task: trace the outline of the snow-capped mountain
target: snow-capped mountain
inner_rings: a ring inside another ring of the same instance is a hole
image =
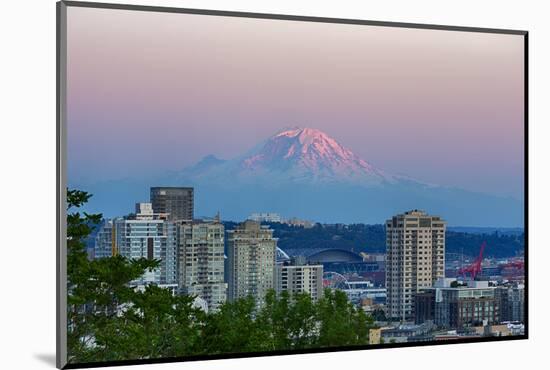
[[[439,215],[453,225],[514,227],[523,225],[523,202],[519,200],[429,184],[407,177],[389,174],[367,162],[324,132],[310,128],[292,128],[281,130],[242,155],[232,159],[224,160],[211,155],[205,157],[193,166],[155,178],[129,179],[90,185],[75,184],[95,194],[90,203],[92,211],[103,212],[109,216],[127,214],[135,202],[148,200],[149,186],[193,186],[195,190],[195,215],[213,215],[220,211],[223,219],[239,221],[244,219],[253,212],[276,212],[286,217],[298,217],[318,222],[367,223],[382,223],[391,216],[412,209],[422,209],[432,214]]]
[[[379,185],[395,183],[396,178],[385,173],[358,156],[324,132],[311,128],[294,128],[281,131],[272,136],[256,147],[243,155],[228,161],[221,160],[211,155],[204,158],[197,164],[183,171],[182,178],[208,179],[213,182],[216,178],[225,178],[230,175],[233,181],[243,181],[247,183],[260,183],[279,184],[291,182],[296,183],[343,183],[359,185]]]

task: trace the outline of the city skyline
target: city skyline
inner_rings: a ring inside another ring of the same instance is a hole
[[[159,212],[159,208],[173,208],[182,200],[173,196],[155,208],[152,203],[136,203],[136,213],[127,217],[105,220],[95,238],[93,259],[101,259],[120,254],[130,259],[146,258],[150,260],[157,258],[161,261],[160,269],[147,272],[142,278],[132,282],[142,289],[149,283],[171,290],[174,294],[195,295],[195,304],[206,312],[218,310],[226,300],[233,301],[252,295],[259,309],[264,305],[264,296],[273,289],[279,297],[284,291],[294,294],[307,293],[314,302],[322,297],[325,283],[332,284],[330,276],[341,276],[336,271],[347,264],[342,273],[347,275],[357,267],[358,260],[349,259],[349,255],[342,260],[341,249],[326,249],[323,257],[317,255],[315,247],[311,252],[288,250],[291,254],[279,253],[278,238],[274,236],[273,224],[264,227],[257,221],[248,220],[238,223],[226,230],[218,215],[210,220],[176,220],[169,213]],[[367,280],[356,280],[358,271],[354,273],[357,288],[352,288],[349,281],[329,287],[347,292],[349,299],[358,304],[356,293],[371,298],[367,307],[372,307],[374,298],[385,298],[386,315],[402,322],[413,322],[424,326],[428,320],[447,327],[481,322],[483,317],[488,317],[491,325],[507,320],[522,321],[523,286],[489,285],[488,274],[481,281],[472,274],[468,280],[462,268],[453,270],[456,278],[448,278],[446,258],[446,223],[444,219],[418,210],[411,210],[387,220],[385,241],[387,250],[383,259],[375,258],[376,254],[361,253],[362,262],[369,266],[362,273],[372,271],[372,263],[383,263],[386,279],[383,291],[364,275]],[[471,311],[476,307],[490,307],[490,312],[481,311],[479,318],[448,310],[448,304],[442,305],[436,315],[433,306],[435,288],[446,288],[450,300],[470,296],[477,288],[483,301],[465,303]],[[523,267],[523,260],[506,260],[505,267],[512,266],[517,270],[510,275],[515,281]],[[174,194],[189,194],[189,188],[171,188]],[[228,257],[224,263],[224,230],[227,234]],[[151,199],[157,197],[159,188],[152,188]],[[486,267],[478,272],[486,275],[492,267]],[[404,280],[403,276],[412,276],[412,281]],[[224,264],[229,273],[224,275]],[[457,283],[460,274],[462,283]]]

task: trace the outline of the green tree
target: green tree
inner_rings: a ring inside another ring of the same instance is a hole
[[[85,192],[74,190],[67,190],[67,287],[68,291],[67,304],[67,315],[68,327],[67,340],[69,360],[81,361],[86,358],[86,354],[90,345],[89,343],[92,339],[92,329],[86,317],[87,308],[86,306],[88,293],[84,288],[89,276],[89,264],[85,248],[84,240],[92,231],[93,225],[99,223],[101,218],[100,214],[91,215],[86,213],[82,216],[79,212],[68,213],[75,208],[79,208],[88,201],[91,195]]]
[[[102,215],[75,211],[88,201],[91,195],[86,192],[78,190],[67,190],[67,282],[68,356],[69,362],[88,362],[135,358],[136,351],[132,348],[130,330],[124,308],[133,306],[138,294],[130,282],[140,277],[147,271],[158,267],[160,261],[143,259],[129,260],[121,256],[117,256],[89,261],[85,246],[85,240],[100,222]]]
[[[287,291],[282,291],[278,297],[274,290],[270,290],[266,295],[264,304],[256,319],[256,323],[258,338],[261,343],[262,350],[285,350],[309,348],[316,342],[317,334],[316,308],[309,294],[302,293],[292,295]]]
[[[339,346],[352,344],[353,340],[351,321],[351,308],[349,303],[345,294],[337,290],[325,289],[323,297],[318,301],[318,319],[320,323],[320,333],[317,344],[322,347],[333,346]]]
[[[352,318],[354,330],[355,338],[355,344],[362,344],[364,345],[369,343],[369,332],[370,328],[374,327],[374,320],[372,316],[368,316],[362,309],[358,309],[354,308],[354,312]]]
[[[358,310],[349,302],[345,293],[338,290],[325,289],[323,297],[318,303],[318,320],[320,325],[319,336],[317,345],[322,347],[364,344],[368,344],[368,330],[373,324],[373,320],[366,315],[362,310]]]
[[[124,314],[125,330],[121,332],[128,337],[126,342],[130,345],[127,354],[131,354],[133,358],[152,358],[182,356],[192,354],[199,349],[200,332],[198,323],[202,322],[203,318],[200,309],[193,307],[193,296],[173,296],[169,290],[152,285],[148,285],[143,291],[139,291],[134,295],[131,307],[128,307]]]
[[[372,318],[376,321],[387,321],[386,314],[385,316],[385,311],[382,309],[376,308],[372,313]]]
[[[205,322],[202,331],[202,337],[200,353],[205,354],[253,352],[262,350],[262,344],[258,339],[264,337],[258,332],[258,328],[254,318],[256,314],[256,303],[252,296],[231,302],[226,302],[222,304],[218,311],[209,313],[205,318]]]
[[[290,349],[292,345],[289,323],[290,315],[290,305],[291,305],[289,293],[285,291],[278,298],[274,290],[269,290],[266,295],[263,306],[256,319],[257,331],[257,336],[259,340],[263,341],[262,347],[266,350],[283,350]]]
[[[288,328],[292,342],[292,349],[301,349],[310,348],[314,346],[318,339],[317,311],[314,303],[311,298],[310,294],[306,293],[299,293],[292,296],[293,303],[288,314]]]

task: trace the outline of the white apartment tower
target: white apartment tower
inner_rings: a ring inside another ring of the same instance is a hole
[[[218,218],[212,221],[178,221],[180,260],[180,270],[179,286],[182,293],[197,296],[206,302],[208,310],[217,310],[227,299],[227,284],[224,280],[224,227]]]
[[[444,278],[445,258],[445,238],[446,222],[437,216],[431,216],[420,210],[414,210],[394,216],[386,222],[386,264],[387,316],[405,322],[414,321],[414,297],[416,293],[426,288],[431,288],[438,279]]]
[[[298,258],[293,258],[292,262],[280,263],[276,265],[276,272],[275,289],[278,295],[287,290],[291,296],[300,293],[306,293],[310,295],[313,301],[316,301],[323,296],[323,265],[310,265]]]
[[[131,259],[147,258],[160,260],[160,267],[154,270],[147,272],[142,276],[131,284],[143,285],[151,283],[173,287],[177,286],[178,280],[178,258],[176,225],[165,219],[165,215],[153,213],[151,203],[137,203],[136,208],[136,214],[130,217],[107,220],[97,234],[95,242],[95,258],[100,258],[118,255]]]
[[[236,227],[236,229],[228,231],[228,281],[229,285],[228,298],[231,300],[252,296],[260,307],[263,303],[266,294],[269,289],[274,289],[276,251],[277,241],[273,236],[273,231],[267,227],[261,226],[259,222],[248,220]]]

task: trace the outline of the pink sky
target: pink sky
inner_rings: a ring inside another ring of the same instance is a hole
[[[101,180],[183,168],[210,153],[222,158],[235,157],[282,128],[292,126],[313,127],[324,131],[367,161],[389,172],[404,174],[429,182],[495,194],[523,197],[523,36],[510,35],[287,21],[68,7],[68,95],[69,171],[71,178]]]

